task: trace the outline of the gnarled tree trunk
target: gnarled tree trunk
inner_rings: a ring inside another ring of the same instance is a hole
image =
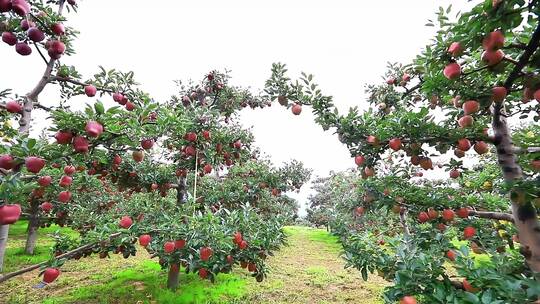
[[[36,242],[38,235],[39,224],[38,208],[37,201],[33,200],[31,203],[31,209],[28,226],[27,231],[27,238],[25,248],[25,253],[29,254],[33,254],[35,248]]]
[[[178,287],[179,283],[179,270],[180,268],[178,264],[172,264],[170,267],[168,274],[167,287],[167,288],[171,290],[175,290]]]
[[[535,209],[532,205],[532,201],[522,201],[514,199],[512,203],[512,213],[522,248],[521,251],[531,269],[536,272],[540,272],[540,226],[537,218]],[[499,165],[501,166],[503,176],[506,182],[513,183],[522,179],[522,171],[517,162],[515,152],[510,133],[505,116],[505,108],[502,104],[495,104],[493,108],[493,120],[492,124],[495,135],[494,143],[496,147]]]

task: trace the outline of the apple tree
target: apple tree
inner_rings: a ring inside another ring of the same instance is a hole
[[[199,82],[179,83],[179,91],[166,102],[157,102],[138,87],[133,73],[102,69],[86,80],[74,67],[63,63],[64,59],[74,52],[75,29],[65,26],[64,9],[77,9],[75,1],[8,1],[0,1],[2,41],[22,56],[39,55],[45,60],[44,75],[29,93],[22,96],[5,89],[0,94],[2,131],[6,144],[0,147],[0,228],[0,263],[6,246],[9,226],[23,214],[30,219],[26,252],[31,253],[35,244],[37,227],[54,223],[70,226],[81,234],[77,240],[58,235],[52,260],[2,275],[0,282],[41,267],[45,284],[54,281],[60,274],[59,268],[67,259],[76,259],[96,253],[105,259],[111,252],[122,254],[126,258],[137,253],[137,241],[169,271],[168,288],[176,288],[181,265],[186,271],[197,272],[201,278],[214,279],[217,273],[229,271],[236,263],[248,269],[259,282],[266,274],[264,259],[283,244],[284,235],[281,229],[294,207],[282,192],[300,188],[311,173],[297,161],[280,168],[274,168],[259,158],[259,152],[253,145],[253,135],[236,123],[236,114],[244,107],[263,107],[271,105],[266,97],[253,94],[248,90],[230,85],[228,74],[212,70]],[[57,88],[59,103],[51,105],[38,99],[44,88],[49,85]],[[47,124],[35,124],[36,111],[45,111]],[[76,101],[88,101],[82,109]]]
[[[476,286],[467,281],[455,284],[445,280],[444,286],[426,288],[413,280],[421,272],[434,274],[441,273],[440,263],[425,265],[423,256],[431,257],[446,244],[409,246],[404,242],[398,256],[388,255],[408,271],[407,276],[395,276],[395,280],[404,283],[412,276],[410,287],[387,294],[390,302],[402,297],[402,303],[416,303],[412,294],[417,294],[428,303],[446,303],[458,300],[469,303],[485,303],[533,300],[538,297],[538,273],[540,269],[540,230],[537,207],[539,194],[539,106],[538,49],[540,41],[539,1],[481,1],[469,11],[458,13],[456,18],[450,16],[451,9],[440,9],[436,21],[439,29],[432,42],[408,65],[390,64],[382,84],[366,86],[369,108],[363,112],[356,108],[351,109],[347,115],[340,115],[333,105],[332,97],[323,94],[313,80],[313,76],[304,74],[298,81],[291,81],[286,75],[286,67],[281,64],[274,64],[271,77],[266,83],[266,93],[280,101],[294,100],[296,106],[311,105],[317,121],[325,130],[333,128],[341,141],[348,146],[364,178],[382,179],[382,184],[390,189],[400,184],[405,177],[388,167],[390,157],[425,170],[415,172],[416,178],[439,166],[448,170],[449,177],[458,179],[469,173],[471,163],[488,164],[490,152],[494,155],[501,178],[500,182],[487,184],[499,195],[492,201],[482,197],[471,188],[447,196],[445,191],[455,187],[456,183],[440,189],[434,185],[416,185],[413,181],[408,191],[419,194],[401,202],[408,214],[425,221],[437,212],[437,220],[447,207],[472,207],[461,212],[468,217],[477,218],[477,212],[484,212],[476,227],[463,227],[466,239],[487,237],[498,231],[483,218],[510,222],[520,242],[510,251],[490,253],[490,267],[480,267],[474,278]],[[425,225],[420,225],[418,230],[403,227],[402,237],[419,238],[416,242],[447,241],[446,233],[422,232]],[[493,287],[490,277],[507,283],[505,288]],[[509,298],[513,282],[519,287],[515,297]],[[471,269],[475,266],[468,262],[455,267]],[[354,250],[374,253],[371,248],[358,247]],[[476,154],[472,163],[462,160]],[[471,201],[463,202],[463,198],[472,196]],[[493,246],[500,247],[499,243],[493,241]],[[427,26],[434,26],[435,22],[430,21]],[[467,292],[461,294],[456,288]],[[502,265],[513,265],[510,269]],[[427,198],[438,197],[436,201]]]

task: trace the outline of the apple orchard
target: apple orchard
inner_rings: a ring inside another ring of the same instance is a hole
[[[66,261],[96,255],[104,259],[115,253],[127,259],[144,249],[168,272],[167,288],[178,288],[180,271],[196,273],[202,279],[216,280],[217,274],[230,272],[236,265],[246,269],[259,283],[271,274],[265,261],[287,243],[283,226],[294,221],[299,206],[286,193],[300,189],[310,178],[312,172],[296,159],[276,167],[255,147],[253,134],[238,123],[238,113],[245,108],[264,108],[276,103],[299,115],[308,108],[314,112],[316,122],[325,130],[332,130],[349,150],[357,168],[313,180],[314,193],[309,199],[308,220],[315,225],[326,225],[343,247],[344,266],[356,268],[363,279],[378,275],[389,282],[382,295],[385,303],[534,303],[540,295],[540,226],[538,219],[540,204],[540,1],[487,0],[460,14],[440,8],[436,20],[427,24],[439,28],[433,40],[409,64],[390,64],[380,84],[366,86],[368,111],[352,108],[344,115],[338,112],[330,95],[323,94],[312,76],[304,73],[297,79],[289,78],[285,64],[275,63],[261,93],[229,84],[229,74],[210,70],[199,82],[180,83],[171,99],[159,102],[140,89],[133,73],[98,67],[95,75],[85,76],[63,61],[76,52],[77,30],[68,26],[65,11],[77,11],[77,1],[52,0],[48,1],[0,0],[0,29],[3,47],[13,49],[13,56],[41,56],[44,75],[24,93],[0,87],[0,131],[3,138],[0,155],[0,283],[39,268],[42,282],[53,285]],[[56,224],[78,231],[77,239],[58,235],[50,260],[7,273],[1,273],[10,225],[23,218],[29,220],[25,252],[33,255],[39,228]],[[44,87],[55,87],[59,102],[52,107],[39,103]],[[71,109],[70,100],[84,100],[87,105],[82,112]],[[425,171],[445,172],[443,178],[423,178]],[[46,114],[47,124],[35,124],[36,113]]]

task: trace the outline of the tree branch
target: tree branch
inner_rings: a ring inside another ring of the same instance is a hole
[[[50,261],[45,261],[40,263],[32,265],[22,269],[0,276],[0,283],[4,282],[14,277],[34,270],[39,268],[45,265]],[[85,250],[89,249],[103,241],[99,241],[88,244],[84,245],[70,251],[55,257],[56,260],[64,258],[70,259],[74,255]],[[108,241],[109,240],[118,236],[122,233],[114,233],[108,237]]]
[[[516,65],[512,71],[509,75],[504,84],[504,87],[508,90],[510,90],[513,83],[521,74],[523,69],[529,61],[530,58],[533,54],[538,48],[540,44],[540,24],[539,24],[531,37],[531,38],[523,53],[520,57]]]
[[[487,219],[502,220],[514,223],[514,219],[512,215],[512,214],[507,213],[495,212],[489,212],[481,211],[469,210],[469,215]]]
[[[79,81],[75,79],[57,76],[56,76],[49,78],[49,82],[56,81],[61,82],[65,82],[70,83],[81,86],[85,87],[83,86],[91,85],[80,81]],[[100,87],[96,87],[97,90],[109,93],[115,93],[115,92],[109,89],[104,88]]]

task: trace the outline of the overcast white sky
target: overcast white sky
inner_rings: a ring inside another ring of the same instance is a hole
[[[325,93],[333,95],[341,111],[364,102],[363,85],[380,81],[387,62],[409,62],[433,36],[434,28],[424,26],[427,19],[434,18],[438,6],[460,8],[466,6],[466,0],[449,1],[401,0],[362,1],[344,0],[327,1],[315,0],[181,0],[146,1],[136,0],[94,0],[80,1],[79,12],[66,23],[82,32],[75,45],[77,54],[66,59],[64,63],[75,65],[85,78],[97,71],[97,66],[134,71],[137,79],[155,99],[165,99],[175,92],[172,80],[198,79],[212,69],[231,69],[234,84],[262,88],[270,73],[271,64],[277,61],[287,63],[293,77],[303,71],[314,74]],[[270,109],[242,111],[242,121],[246,127],[253,126],[257,144],[277,164],[293,158],[303,161],[307,167],[313,168],[316,175],[327,175],[330,170],[343,170],[354,164],[345,146],[339,143],[336,136],[326,132],[313,122],[313,117],[307,108],[297,117],[284,108],[275,106]],[[18,93],[24,94],[37,82],[43,70],[43,63],[37,55],[26,57],[17,56],[11,48],[3,43],[0,47],[0,89],[13,88]],[[42,97],[43,104],[55,105],[55,99],[52,91]],[[295,197],[303,202],[310,192],[307,186]]]

